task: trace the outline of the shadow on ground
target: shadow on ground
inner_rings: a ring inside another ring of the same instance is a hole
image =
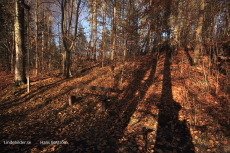
[[[61,90],[61,92],[50,94],[46,98],[42,97],[47,90],[51,91],[66,81],[70,81],[76,78],[70,78],[68,79],[62,79],[53,83],[39,87],[37,90],[32,91],[24,96],[19,98],[16,98],[10,101],[2,101],[0,107],[0,128],[2,129],[0,132],[0,144],[1,152],[15,152],[28,151],[34,148],[36,148],[35,152],[44,150],[48,145],[41,145],[39,141],[63,140],[63,135],[59,135],[61,129],[62,130],[72,122],[76,119],[76,116],[69,114],[69,111],[73,110],[67,105],[67,101],[64,96],[68,95],[75,87],[74,83],[72,86],[67,86]],[[43,102],[32,107],[28,108],[26,106],[19,111],[15,111],[7,112],[4,115],[2,111],[6,110],[14,106],[18,106],[25,103],[29,101],[33,103],[32,98],[42,98]],[[4,141],[12,141],[31,141],[31,145],[8,145],[4,144]],[[60,117],[60,114],[68,114],[68,117]],[[84,83],[89,83],[95,79],[97,79],[95,77]],[[41,110],[45,110],[41,114]],[[60,103],[55,106],[57,102]]]
[[[135,153],[138,146],[136,140],[130,139],[127,143],[131,143],[133,147],[127,147],[127,144],[121,143],[120,140],[124,135],[125,129],[129,123],[131,117],[136,110],[139,103],[144,97],[148,89],[153,83],[157,62],[156,58],[152,57],[143,61],[140,68],[133,71],[133,80],[130,81],[129,84],[122,94],[123,95],[121,99],[117,96],[111,97],[111,101],[109,102],[107,112],[99,114],[95,108],[100,100],[93,96],[89,98],[84,99],[84,97],[76,104],[72,107],[68,107],[66,104],[59,108],[53,110],[52,106],[49,106],[53,99],[57,99],[60,95],[52,96],[44,102],[44,105],[36,106],[30,110],[26,111],[22,114],[21,113],[11,116],[2,116],[2,119],[7,120],[13,120],[6,126],[10,129],[5,129],[6,125],[1,126],[3,130],[0,132],[1,136],[0,141],[9,140],[29,140],[33,143],[30,145],[5,145],[1,142],[0,147],[3,148],[1,152],[20,152],[24,151],[45,152],[80,152],[78,153],[92,152],[96,153],[98,152],[111,153],[120,152]],[[159,152],[160,148],[164,152],[168,150],[180,152],[194,152],[191,136],[185,122],[179,121],[178,118],[178,113],[181,107],[178,103],[172,100],[172,95],[170,71],[169,53],[168,52],[165,61],[163,87],[161,99],[163,100],[157,104],[159,111],[155,152]],[[7,102],[7,108],[21,104],[24,100],[28,100],[45,91],[62,83],[64,80],[40,88],[37,92],[31,93],[31,96],[21,98],[19,104],[16,100],[11,103]],[[69,145],[63,145],[41,144],[40,141],[50,141],[53,140],[59,141],[63,140],[68,141]],[[40,114],[34,115],[30,119],[27,115],[45,107],[51,107],[49,111],[43,113],[47,115]],[[151,129],[146,129],[141,127],[145,141],[147,142],[147,136]],[[150,72],[149,76],[144,85],[142,82],[147,72]],[[62,95],[66,94],[73,88],[71,86],[60,94]],[[137,92],[139,93],[137,97]]]
[[[186,121],[182,121],[178,120],[178,114],[181,109],[181,108],[180,104],[174,101],[172,95],[172,86],[171,82],[170,65],[170,52],[166,50],[166,55],[165,59],[163,77],[163,85],[162,90],[161,101],[157,104],[158,110],[159,108],[158,119],[157,134],[156,138],[155,149],[154,147],[155,152],[168,152],[168,151],[180,153],[194,153],[194,146],[192,142],[192,138],[188,127],[187,126]]]
[[[112,97],[110,103],[108,104],[108,108],[107,112],[103,114],[99,114],[96,121],[92,121],[87,120],[87,122],[91,122],[91,124],[85,125],[84,130],[82,130],[74,137],[68,140],[71,145],[72,143],[72,149],[78,152],[100,152],[104,151],[105,153],[126,152],[135,152],[130,148],[125,146],[119,140],[123,137],[125,129],[130,121],[130,118],[136,110],[139,101],[143,98],[145,94],[149,87],[142,88],[142,84],[141,82],[145,76],[146,72],[150,70],[150,79],[154,76],[157,61],[155,58],[151,58],[147,60],[143,63],[142,63],[140,68],[135,70],[133,73],[133,79],[126,88],[122,94],[123,98],[119,100],[118,97]],[[133,147],[137,147],[135,140],[130,140],[133,145]],[[58,151],[67,149],[70,146],[65,146]],[[137,91],[141,93],[139,95],[137,98],[136,93]],[[149,81],[149,85],[153,84]]]

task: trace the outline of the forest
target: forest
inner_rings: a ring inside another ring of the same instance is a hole
[[[36,153],[53,152],[100,153],[200,153],[206,152],[215,153],[230,153],[230,0],[224,0],[0,0],[0,152],[32,152]]]

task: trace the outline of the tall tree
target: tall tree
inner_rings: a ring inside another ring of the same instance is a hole
[[[63,66],[63,73],[66,78],[68,78],[70,75],[70,68],[71,60],[70,55],[71,57],[71,51],[73,48],[74,47],[77,34],[78,21],[79,9],[81,2],[81,0],[77,0],[76,3],[77,8],[76,9],[76,15],[75,22],[73,25],[74,19],[73,20],[74,12],[74,2],[76,1],[72,0],[68,1],[69,0],[59,0],[59,2],[61,6],[61,26],[62,38],[65,51],[63,55],[63,61],[64,59]],[[73,30],[72,26],[76,27]]]
[[[15,20],[14,24],[15,38],[15,47],[16,53],[15,70],[15,75],[14,80],[16,85],[21,85],[26,83],[26,79],[25,64],[25,52],[24,35],[24,10],[21,6],[20,4],[24,4],[24,0],[15,0]]]
[[[172,43],[173,47],[172,45],[174,51],[178,50],[177,49],[177,46],[178,48],[180,44],[179,40],[180,42],[179,38],[180,34],[179,32],[181,20],[182,10],[182,2],[183,4],[182,0],[177,0],[176,2],[177,8],[177,12],[175,21],[174,25],[173,36],[173,45]]]
[[[105,26],[105,19],[106,21],[105,13],[106,15],[105,10],[105,3],[103,0],[102,5],[102,21],[103,25],[102,38],[102,48],[101,46],[102,52],[102,68],[104,64],[105,50],[105,31],[106,33],[105,29],[106,31]]]
[[[195,44],[194,55],[194,65],[197,65],[198,63],[198,57],[201,47],[202,43],[201,39],[202,33],[203,24],[204,16],[204,12],[205,0],[199,0],[198,3],[199,1],[199,6],[198,4],[199,8],[198,23],[196,31],[195,42],[196,46]]]
[[[97,48],[96,50],[97,44],[96,46],[97,42],[97,0],[93,0],[93,30],[92,28],[93,32],[93,50],[94,54],[93,52],[94,56],[94,60],[96,61],[97,55]]]
[[[113,5],[113,24],[112,25],[113,31],[112,35],[113,33],[112,39],[113,39],[112,43],[113,42],[112,52],[111,55],[111,60],[115,59],[114,58],[114,53],[116,50],[116,17],[117,11],[116,0],[114,0]]]
[[[34,10],[35,14],[35,44],[36,42],[35,47],[35,74],[37,77],[38,73],[38,0],[36,0],[35,5],[35,12]]]

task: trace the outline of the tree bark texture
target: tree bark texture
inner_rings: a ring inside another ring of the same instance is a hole
[[[20,4],[25,2],[23,1],[25,0],[15,0],[15,20],[14,24],[15,38],[15,48],[16,52],[15,57],[15,75],[14,77],[15,85],[21,85],[26,83],[25,65],[25,52],[24,35],[24,11],[22,7],[20,7]]]
[[[199,0],[199,14],[198,25],[196,30],[195,43],[196,43],[194,51],[194,65],[197,65],[198,63],[198,58],[202,43],[202,39],[201,41],[202,35],[203,22],[204,18],[204,12],[205,0]]]

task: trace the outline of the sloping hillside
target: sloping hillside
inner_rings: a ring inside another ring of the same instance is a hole
[[[229,74],[223,74],[217,69],[211,69],[212,65],[208,61],[205,55],[201,61],[199,66],[193,67],[189,65],[188,54],[183,51],[179,51],[178,55],[171,58],[169,53],[156,54],[137,57],[135,61],[129,60],[124,65],[125,72],[122,84],[118,83],[121,75],[122,63],[117,63],[113,71],[110,66],[101,67],[97,66],[82,73],[78,73],[69,79],[65,79],[55,76],[45,76],[41,78],[32,77],[31,88],[31,93],[26,93],[26,86],[22,86],[18,88],[11,86],[13,80],[13,76],[1,76],[0,111],[0,125],[1,129],[0,133],[1,149],[4,152],[20,152],[24,151],[35,152],[114,152],[130,153],[131,152],[194,152],[230,152],[230,79]],[[106,112],[98,113],[98,110],[105,95],[103,92],[83,89],[76,93],[75,86],[80,83],[96,86],[118,89],[122,89],[123,93],[110,93]],[[68,95],[76,95],[78,98],[72,107],[68,105]],[[28,141],[29,145],[6,145],[12,141]],[[58,145],[51,143],[62,143],[64,144]],[[226,64],[225,67],[230,66]]]

